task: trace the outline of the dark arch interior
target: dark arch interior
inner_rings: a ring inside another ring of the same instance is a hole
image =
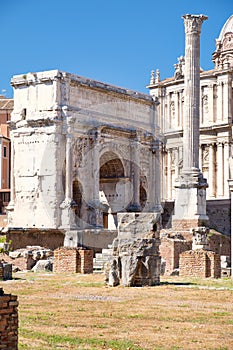
[[[100,179],[109,178],[115,178],[124,177],[124,169],[123,165],[121,161],[115,153],[111,152],[107,152],[101,156],[100,161]]]

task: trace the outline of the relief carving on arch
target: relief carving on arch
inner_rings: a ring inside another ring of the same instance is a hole
[[[85,136],[81,136],[75,140],[75,141],[73,144],[73,160],[74,168],[84,166],[83,162],[85,158],[85,157],[89,151],[89,138],[86,134]]]

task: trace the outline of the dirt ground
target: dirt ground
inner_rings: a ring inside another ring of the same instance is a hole
[[[41,350],[52,349],[109,349],[113,350],[168,349],[203,349],[228,350],[233,349],[233,282],[228,279],[215,280],[211,279],[201,280],[184,280],[178,277],[162,279],[161,286],[136,288],[117,287],[113,288],[104,285],[104,276],[100,274],[85,275],[77,274],[70,274],[36,273],[29,272],[15,274],[12,281],[0,282],[5,292],[17,295],[19,302],[19,349]]]

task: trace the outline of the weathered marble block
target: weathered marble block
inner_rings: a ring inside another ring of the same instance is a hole
[[[159,222],[158,224],[159,215],[151,213],[123,213],[118,214],[119,218],[118,237],[113,242],[113,251],[112,262],[110,263],[109,276],[108,282],[110,286],[114,286],[120,283],[124,286],[150,286],[160,284],[160,269],[161,259],[159,251],[160,240],[158,228]]]

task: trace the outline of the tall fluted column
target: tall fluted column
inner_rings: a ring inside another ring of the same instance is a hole
[[[66,160],[66,171],[65,194],[65,200],[61,203],[60,207],[62,211],[61,218],[61,227],[68,231],[71,229],[76,227],[75,216],[74,209],[76,204],[73,200],[73,177],[72,179],[73,173],[72,148],[72,130],[73,124],[75,120],[73,116],[69,115],[67,105],[62,108],[63,113],[66,118],[65,120],[66,122],[65,146],[66,148],[65,156]]]
[[[102,207],[102,206],[100,202],[99,191],[99,178],[100,164],[99,160],[100,154],[99,156],[100,148],[100,132],[96,130],[94,137],[93,161],[93,182],[94,180],[93,189],[93,201],[92,203],[94,207],[95,213],[95,223],[91,221],[91,224],[95,224],[98,227],[103,227],[103,211],[107,212],[107,208]]]
[[[72,161],[72,140],[71,125],[70,121],[67,121],[67,126],[66,145],[66,177],[65,196],[65,200],[68,202],[70,202],[72,198],[72,168],[73,170]]]
[[[134,186],[134,204],[139,207],[140,207],[140,192],[139,186],[140,188],[139,173],[139,169],[138,152],[138,141],[135,141],[133,149],[134,149],[134,176],[133,180]]]
[[[192,15],[188,14],[183,16],[186,36],[185,55],[184,90],[183,136],[183,168],[179,179],[175,186],[176,190],[175,207],[173,219],[173,229],[185,229],[189,230],[194,227],[205,226],[208,224],[208,217],[206,214],[206,191],[207,183],[199,169],[199,153],[200,99],[200,37],[202,22],[208,18],[203,15]]]
[[[185,92],[184,110],[183,137],[184,148],[183,161],[183,174],[188,173],[199,172],[199,121],[200,99],[200,37],[202,22],[208,18],[203,15],[198,16],[192,15],[183,16],[184,21],[186,38],[185,61],[185,72],[184,76]]]
[[[96,132],[94,143],[93,156],[93,187],[94,185],[93,192],[93,198],[98,204],[99,202],[99,168],[100,170],[99,161],[99,132]]]

